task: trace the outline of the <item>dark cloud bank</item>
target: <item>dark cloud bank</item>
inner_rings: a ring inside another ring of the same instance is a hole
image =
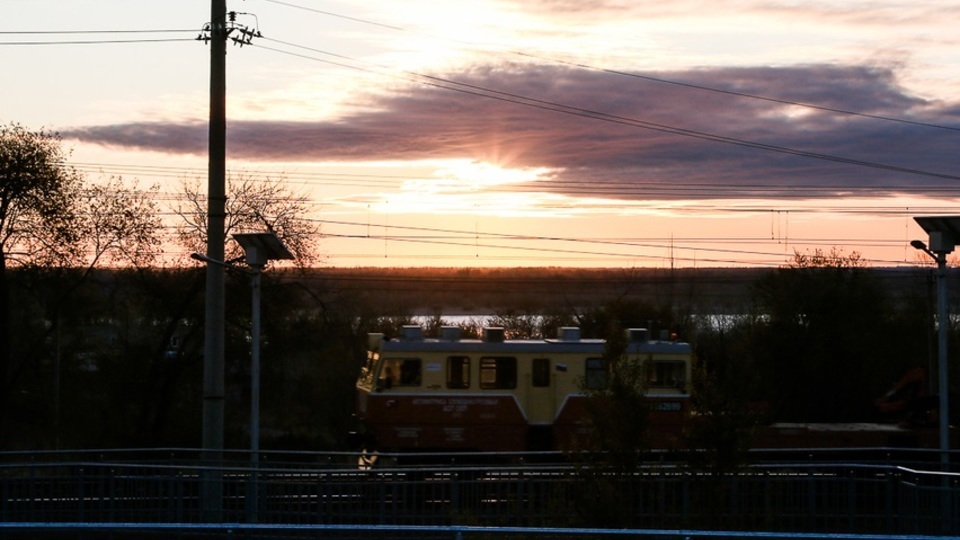
[[[750,147],[753,143],[848,160],[960,177],[960,104],[930,102],[905,94],[891,71],[856,67],[810,66],[783,68],[728,68],[644,75],[685,84],[672,84],[613,73],[561,66],[485,66],[445,78],[459,85],[438,82],[379,97],[363,111],[332,121],[231,121],[228,125],[228,154],[237,159],[271,161],[350,161],[461,158],[496,161],[507,167],[546,167],[564,169],[554,180],[536,188],[579,194],[601,185],[604,195],[626,198],[697,197],[888,195],[907,192],[951,197],[960,185],[956,179],[805,157]],[[196,121],[179,123],[136,123],[78,128],[64,132],[63,136],[100,144],[172,153],[202,154],[206,152],[206,123]],[[952,127],[946,129],[838,113],[695,88],[690,85],[714,87],[731,92],[772,97],[781,100]],[[733,142],[716,142],[703,134],[717,135]]]

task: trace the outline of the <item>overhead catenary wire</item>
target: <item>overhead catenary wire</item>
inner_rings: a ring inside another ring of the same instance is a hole
[[[830,107],[813,103],[770,96],[671,79],[659,76],[596,66],[582,62],[576,62],[524,51],[510,50],[505,51],[494,49],[495,53],[506,54],[574,67],[663,84],[673,85],[703,91],[794,106],[827,112],[943,130],[960,131],[960,127],[885,115],[876,114],[835,107]],[[333,12],[316,9],[286,1],[276,0],[261,0],[265,2],[305,11],[416,35],[424,34],[406,28],[357,17],[353,17]],[[460,39],[427,35],[432,39],[454,42],[489,51],[489,47],[480,47],[478,44]]]
[[[598,196],[615,194],[622,195],[659,193],[681,195],[690,192],[720,196],[725,193],[746,190],[753,190],[775,195],[815,193],[827,190],[868,195],[876,192],[876,186],[869,183],[859,184],[847,184],[837,187],[772,184],[764,184],[753,182],[727,182],[720,186],[703,182],[678,181],[665,184],[654,181],[632,181],[627,185],[621,182],[594,180],[587,184],[576,180],[552,179],[549,184],[550,191]],[[313,186],[394,187],[405,181],[425,180],[424,176],[396,174],[365,174],[338,172],[314,172],[231,168],[230,174],[236,177],[243,176],[278,177],[287,182]],[[67,164],[78,170],[89,174],[98,173],[113,175],[144,175],[154,178],[178,179],[201,178],[206,174],[206,170],[194,167],[152,166],[135,164],[72,162]],[[490,191],[509,192],[522,192],[537,191],[542,185],[536,182],[528,182],[523,184],[494,186],[486,189]],[[888,187],[892,192],[928,194],[931,188],[905,185]],[[938,192],[960,194],[960,185],[939,187]]]
[[[518,51],[514,51],[511,53],[575,67],[592,70],[659,83],[752,99],[845,115],[905,124],[921,127],[953,131],[960,131],[960,127],[908,119],[886,115],[882,115],[825,106],[811,103],[766,96],[758,94],[675,80],[644,74],[598,67],[582,63],[565,61],[561,59],[548,58]]]
[[[96,45],[129,44],[165,43],[195,41],[195,38],[166,38],[144,39],[120,39],[78,40],[36,41],[8,41],[0,42],[0,46],[46,46],[69,45],[73,46],[78,45]]]
[[[684,128],[578,107],[494,89],[469,83],[459,82],[451,79],[404,70],[398,74],[387,71],[387,75],[450,91],[594,120],[716,142],[789,155],[907,174],[960,181],[960,175],[931,171],[804,150]],[[254,43],[254,47],[357,70],[373,72],[367,68],[300,54]],[[371,65],[384,71],[388,66],[369,63],[354,58],[280,40],[264,38],[269,41],[338,58]]]
[[[194,33],[197,29],[150,29],[128,30],[104,29],[106,30],[52,30],[30,31],[0,31],[0,36],[5,35],[64,35],[87,34],[141,34],[172,33]]]
[[[948,213],[956,210],[952,206],[936,205],[913,206],[906,208],[898,205],[840,204],[818,204],[814,206],[804,206],[780,200],[779,206],[773,207],[768,203],[724,204],[712,204],[701,202],[694,206],[675,206],[664,204],[643,204],[642,210],[669,210],[677,214],[722,213],[766,213],[786,210],[796,213],[832,213],[844,215],[888,215],[895,216],[930,215]],[[422,178],[418,176],[351,174],[343,173],[311,173],[279,171],[253,171],[232,169],[228,172],[233,177],[246,177],[258,181],[269,181],[273,178],[281,178],[286,185],[297,184],[314,187],[319,186],[327,187],[340,186],[381,188],[398,187],[402,181]],[[83,173],[122,177],[126,175],[143,176],[155,179],[178,179],[201,178],[206,172],[200,169],[185,167],[163,167],[115,164],[78,163],[70,165]],[[596,182],[580,191],[581,195],[600,196],[612,194],[625,195],[648,195],[661,189],[656,183],[636,182],[628,191],[616,186],[604,187],[603,182]],[[663,188],[662,194],[677,196],[687,191],[702,193],[710,186],[699,183],[677,183]],[[785,195],[795,195],[809,190],[801,186],[769,186],[768,191]],[[863,192],[867,195],[876,188],[868,185],[844,187],[849,192]],[[160,191],[159,196],[171,199],[184,199],[186,194],[169,191]],[[531,187],[519,186],[514,188],[496,188],[500,191],[513,192],[530,192]],[[750,184],[731,183],[723,187],[735,190],[750,186]],[[904,187],[903,192],[923,193],[922,190]],[[566,191],[574,190],[576,186],[560,186]],[[960,192],[960,186],[943,190]],[[552,181],[551,184],[564,184],[564,181]],[[321,205],[322,201],[311,201],[312,204]],[[548,205],[543,208],[564,208]]]
[[[69,45],[95,45],[178,42],[195,41],[195,38],[126,38],[122,39],[114,38],[102,39],[55,39],[6,41],[0,41],[0,46],[46,46]],[[76,36],[80,35],[89,36],[102,35],[107,36],[124,35],[196,33],[196,29],[138,29],[128,30],[106,29],[97,30],[35,30],[13,31],[0,31],[0,36]]]
[[[463,88],[470,89],[466,93],[494,99],[501,99],[522,105],[538,107],[553,111],[675,134],[765,150],[830,161],[953,180],[960,180],[960,176],[843,157],[806,151],[778,145],[774,145],[682,128],[615,115],[497,90],[477,85],[454,81],[450,79],[406,71],[408,75],[436,82],[435,86],[455,91],[464,92]],[[667,83],[684,85],[703,90],[715,91],[747,97],[816,108],[847,114],[854,114],[895,121],[903,120],[834,109],[786,100],[683,83],[655,77],[642,76],[641,78]],[[64,31],[58,33],[135,33],[158,32],[184,32],[189,30],[90,30],[86,31]],[[298,48],[353,61],[359,60],[284,41],[266,38],[271,41]],[[287,6],[308,9],[288,2],[274,2]],[[287,51],[263,47],[280,53],[291,54]],[[330,12],[311,10],[327,15],[336,15]],[[360,69],[356,66],[337,63],[341,66]],[[103,40],[88,43],[107,43],[113,41]],[[579,66],[594,69],[602,69],[580,64]],[[809,187],[810,190],[830,188]],[[636,75],[623,72],[616,72],[625,75]],[[359,22],[372,23],[358,18]],[[35,33],[25,31],[20,33],[24,34]],[[405,30],[398,27],[390,27],[399,30]],[[928,127],[945,127],[934,125]],[[131,40],[120,40],[127,43]],[[312,58],[319,61],[325,60]]]
[[[524,51],[508,50],[498,52],[547,62],[596,71],[663,84],[667,84],[709,92],[777,103],[828,112],[944,130],[960,131],[960,127],[921,121],[904,118],[826,106],[813,103],[781,98],[678,80],[648,74],[596,66],[582,62],[576,62]],[[149,29],[127,30],[105,29],[103,30],[45,30],[23,31],[0,31],[0,35],[64,35],[187,33],[195,32],[195,29]],[[315,8],[278,0],[262,0],[262,1],[295,9],[407,33],[420,34],[403,27]],[[51,41],[49,42],[10,42],[5,44],[17,45],[24,44],[76,44],[75,42]],[[99,40],[79,43],[129,43],[129,40]],[[430,36],[435,39],[450,40],[476,47],[475,43],[450,38]],[[144,40],[148,42],[156,40]]]
[[[545,105],[560,107],[568,107],[562,104],[546,101],[537,100],[534,98],[529,98],[524,96],[501,92],[491,89],[479,86],[466,85],[466,87],[479,92],[490,92],[504,95],[508,97],[513,97],[519,100],[530,100],[534,102],[540,101]],[[428,75],[424,75],[411,72],[408,73],[417,77],[424,77],[434,81],[440,84],[444,84],[463,85],[464,83],[449,80]],[[672,193],[681,193],[685,190],[697,190],[702,189],[702,185],[691,184],[684,188],[683,185],[675,184],[670,188]],[[783,192],[786,193],[804,190],[812,190],[823,189],[825,188],[796,186],[785,186]],[[588,193],[604,193],[603,189],[608,189],[610,190],[610,193],[623,193],[619,190],[613,192],[613,187],[620,184],[612,184],[607,188],[603,186],[594,186],[592,191],[585,191]],[[588,117],[594,117],[591,115],[603,115],[604,113],[584,109],[583,112],[592,116]],[[769,186],[756,186],[765,189],[769,189]],[[860,187],[865,190],[870,188],[867,186]],[[277,51],[286,54],[290,54],[289,52],[283,51]],[[131,42],[127,40],[117,41],[120,42]],[[342,57],[353,61],[355,60],[347,57]],[[652,186],[647,185],[648,191]],[[102,41],[104,44],[110,41]],[[523,189],[521,186],[515,189]],[[706,260],[701,258],[700,261],[704,261]],[[947,177],[953,179],[957,177]],[[734,210],[738,212],[743,210]],[[349,65],[346,67],[354,67]],[[473,233],[477,233],[477,231],[473,231]],[[277,3],[284,3],[282,2],[274,2]],[[155,41],[153,40],[145,40],[148,41]],[[180,41],[187,41],[185,40],[177,40]],[[634,121],[631,119],[625,119],[628,120]],[[417,81],[422,83],[424,81]],[[386,180],[389,182],[393,180]],[[641,120],[635,120],[638,122]],[[483,96],[487,97],[491,96]]]
[[[391,229],[424,233],[441,233],[454,236],[416,236],[392,234],[371,234],[368,228],[378,229],[385,228],[386,224],[372,224],[324,219],[313,220],[321,224],[350,226],[364,228],[367,232],[355,234],[340,234],[322,233],[325,237],[382,240],[412,243],[431,243],[469,248],[476,247],[583,255],[595,255],[613,257],[632,257],[642,259],[662,259],[662,255],[639,254],[634,251],[624,253],[549,247],[514,246],[501,244],[479,243],[480,238],[487,240],[531,241],[553,243],[581,244],[636,249],[640,248],[658,250],[670,247],[677,250],[707,253],[757,256],[782,259],[782,253],[751,250],[696,246],[687,246],[688,239],[666,238],[657,243],[646,242],[635,239],[611,239],[558,237],[554,236],[498,233],[428,227],[390,225]],[[727,259],[692,257],[676,257],[677,261],[692,262],[730,263],[735,261]],[[768,239],[751,239],[751,244],[775,244]],[[689,242],[707,242],[716,243],[713,239],[698,239]],[[900,241],[890,241],[890,245],[899,245]],[[797,245],[807,244],[799,238]],[[890,263],[895,261],[876,261]]]
[[[400,224],[386,225],[324,219],[310,219],[321,224],[363,228],[364,233],[352,234],[324,232],[320,236],[327,238],[344,238],[470,248],[487,248],[508,251],[519,251],[524,253],[523,258],[512,258],[508,256],[484,256],[487,260],[533,259],[537,253],[544,254],[549,253],[553,259],[583,260],[586,256],[593,260],[662,260],[661,254],[637,253],[637,249],[652,250],[662,250],[669,244],[672,250],[688,251],[697,255],[688,257],[672,257],[675,261],[705,264],[728,264],[754,266],[783,265],[783,253],[742,249],[717,248],[717,244],[771,245],[770,239],[752,238],[735,239],[731,238],[678,238],[672,235],[669,239],[605,238],[573,238],[556,236],[508,234],[430,227],[405,226]],[[604,251],[584,248],[548,247],[552,244],[570,244],[577,245],[627,248],[628,252]],[[848,239],[844,242],[855,242],[859,244],[892,245],[900,242],[878,240]],[[811,245],[820,245],[825,239],[810,239],[795,238],[791,243],[796,246]],[[762,257],[761,259],[703,257],[704,253]],[[371,226],[377,231],[382,228],[397,232],[380,234],[369,233]],[[865,262],[893,264],[902,262],[864,259]],[[442,259],[447,257],[441,256],[425,257],[418,254],[415,258],[427,258]],[[524,245],[534,241],[545,245],[539,247]],[[490,240],[508,241],[514,244],[491,243]],[[359,255],[344,255],[353,258],[363,258]],[[698,245],[710,242],[714,247]],[[408,254],[400,257],[404,259],[414,257]],[[411,231],[417,234],[406,234],[401,231]],[[827,240],[835,242],[840,239]]]

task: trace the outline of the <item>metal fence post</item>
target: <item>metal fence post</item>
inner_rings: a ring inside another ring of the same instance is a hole
[[[84,470],[82,467],[78,469],[77,480],[77,500],[78,498],[77,506],[79,515],[78,516],[78,521],[83,522],[85,519],[85,505],[84,474]]]
[[[455,472],[450,476],[451,480],[451,511],[459,514],[460,508],[460,489],[459,474]],[[458,537],[461,534],[458,530]]]
[[[886,477],[886,491],[885,510],[885,526],[886,530],[893,530],[894,508],[894,503],[895,491],[897,487],[896,477],[896,473],[888,470]]]

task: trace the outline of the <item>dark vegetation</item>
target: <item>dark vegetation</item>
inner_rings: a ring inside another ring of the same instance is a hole
[[[400,325],[420,321],[432,335],[453,315],[474,314],[477,318],[462,323],[469,334],[484,325],[503,326],[509,337],[553,336],[559,326],[577,325],[585,337],[607,337],[612,345],[623,328],[644,327],[692,342],[698,359],[690,442],[704,449],[705,466],[730,464],[749,438],[759,410],[770,420],[827,422],[874,419],[873,401],[906,369],[931,365],[934,293],[928,271],[864,269],[858,255],[816,252],[796,255],[788,265],[777,270],[487,269],[309,270],[319,234],[316,223],[306,219],[306,198],[287,191],[281,179],[233,178],[226,233],[272,230],[296,253],[296,270],[268,271],[263,288],[261,437],[264,448],[342,449],[351,426],[354,381],[370,330],[394,336]],[[204,281],[201,268],[156,269],[154,258],[167,240],[153,197],[116,177],[89,185],[68,165],[57,134],[0,124],[0,449],[197,446],[200,434]],[[244,448],[248,427],[250,298],[248,278],[232,274],[226,292],[227,446]],[[633,448],[645,445],[640,380],[611,348],[608,357],[608,389],[597,422],[607,421],[600,446],[624,452],[625,463],[631,463]],[[205,247],[206,214],[199,188],[185,184],[175,237],[188,253]],[[241,249],[230,244],[230,257]]]
[[[354,381],[369,331],[395,333],[399,325],[426,319],[427,333],[444,323],[443,315],[474,314],[473,326],[500,325],[512,336],[552,336],[560,325],[580,325],[585,337],[608,337],[612,328],[644,327],[673,332],[694,345],[698,361],[696,406],[716,416],[691,431],[692,440],[708,441],[719,463],[728,463],[747,439],[759,402],[768,421],[876,421],[873,403],[908,367],[926,367],[935,352],[932,287],[928,270],[868,270],[837,256],[812,261],[799,255],[790,265],[774,270],[705,270],[419,269],[270,270],[264,275],[261,431],[264,449],[343,449],[352,419]],[[55,301],[70,272],[31,267],[7,271],[12,315],[10,349],[18,370],[9,372],[2,449],[199,446],[203,336],[203,268],[179,269],[100,270],[90,274],[65,302]],[[244,448],[248,431],[250,291],[247,277],[230,275],[227,287],[227,447]],[[640,439],[642,433],[611,434],[617,444]]]

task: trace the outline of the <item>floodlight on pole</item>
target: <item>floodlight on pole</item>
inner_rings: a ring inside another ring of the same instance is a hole
[[[911,241],[909,245],[933,258],[937,265],[938,309],[938,360],[939,428],[941,460],[944,465],[948,465],[950,445],[949,422],[948,346],[948,330],[950,325],[947,311],[946,256],[953,251],[960,236],[960,216],[927,216],[913,218],[929,235],[928,243],[918,240]]]
[[[290,253],[274,233],[244,233],[232,235],[245,252],[247,264],[250,268],[252,296],[251,345],[251,372],[250,457],[255,477],[250,484],[250,494],[248,506],[248,515],[251,522],[258,522],[259,495],[257,469],[259,465],[260,359],[261,323],[260,313],[261,295],[261,275],[263,267],[271,260],[294,259],[294,255]]]
[[[285,247],[277,236],[272,233],[244,233],[232,235],[244,251],[251,278],[252,301],[251,318],[251,377],[250,432],[250,458],[255,478],[249,484],[248,509],[248,519],[252,522],[257,522],[259,503],[257,470],[259,463],[260,355],[261,328],[260,305],[261,274],[264,266],[271,260],[294,259],[294,255]],[[199,253],[193,253],[189,256],[195,260],[230,270],[242,270],[233,264],[244,257],[228,261],[218,260]]]

